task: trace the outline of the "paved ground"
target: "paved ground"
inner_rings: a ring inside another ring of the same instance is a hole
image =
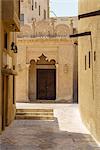
[[[78,105],[74,104],[25,104],[24,103],[23,108],[53,108],[55,117],[56,117],[54,121],[39,121],[19,120],[21,121],[15,120],[3,133],[1,137],[0,135],[0,150],[100,150],[100,147],[96,144],[83,125],[81,121],[78,109]],[[21,108],[23,104],[17,104],[17,108]]]

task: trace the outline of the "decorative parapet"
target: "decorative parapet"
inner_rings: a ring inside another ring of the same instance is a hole
[[[50,20],[43,20],[36,22],[38,21],[33,21],[33,23],[31,24],[25,24],[25,25],[21,27],[21,32],[17,34],[17,37],[20,38],[64,38],[69,37],[69,35],[73,33],[72,30],[75,30],[71,24],[61,20],[62,21],[52,21],[52,19],[48,19]]]

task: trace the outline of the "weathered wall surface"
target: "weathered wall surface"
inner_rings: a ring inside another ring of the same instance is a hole
[[[59,63],[58,68],[58,97],[63,99],[63,98],[67,97],[65,98],[68,99],[72,98],[73,90],[73,50],[74,52],[73,45],[70,43],[65,42],[68,44],[63,43],[65,44],[61,46],[59,46],[59,50],[58,54],[59,58],[58,65]]]
[[[79,0],[79,6],[78,4],[79,8],[79,14],[82,14],[90,12],[99,10],[100,8],[100,1],[98,0],[93,1],[95,0],[91,0],[91,3],[90,0]]]
[[[14,89],[15,82],[16,66],[16,54],[14,54],[14,46],[12,51],[12,43],[13,41],[15,45],[16,44],[16,40],[14,31],[19,31],[19,1],[17,0],[18,1],[9,0],[11,1],[5,0],[6,1],[0,0],[0,132],[5,129],[5,127],[9,125],[14,118],[15,116],[15,98],[14,94],[15,87]],[[8,5],[9,3],[9,7]]]
[[[77,17],[61,17],[49,18],[49,0],[38,0],[32,1],[35,3],[31,3],[33,2],[29,0],[22,0],[21,3],[21,16],[23,13],[24,19],[24,23],[21,19],[21,32],[17,34],[18,56],[18,60],[16,61],[20,63],[17,64],[18,74],[16,78],[16,90],[17,88],[16,96],[16,100],[21,102],[25,101],[29,101],[29,97],[31,99],[36,99],[36,88],[37,90],[36,82],[37,78],[36,74],[36,70],[37,68],[36,63],[40,56],[43,54],[47,57],[48,61],[54,59],[56,63],[55,65],[56,71],[56,99],[71,99],[73,95],[73,62],[74,50],[75,48],[73,42],[70,40],[69,35],[77,32]],[[30,61],[32,60],[36,61],[34,65],[30,66]],[[50,66],[43,66],[47,69],[48,69],[52,66],[48,65]],[[44,9],[46,12],[46,19],[44,16]],[[40,15],[39,12],[39,5],[40,7]],[[43,69],[43,67],[41,64],[41,68]],[[36,5],[37,3],[37,7],[36,9]],[[33,10],[31,9],[34,8]]]
[[[26,52],[27,46],[25,45],[22,46],[24,47],[20,46],[18,48],[19,52],[18,50],[17,61],[17,67],[18,75],[16,77],[16,99],[18,99],[22,101],[26,101],[27,99],[27,87],[26,89],[27,85],[27,72],[26,57]]]
[[[100,142],[100,15],[98,16],[94,16],[85,18],[81,18],[79,21],[79,33],[89,31],[91,31],[91,35],[86,36],[82,37],[79,37],[78,56],[79,74],[78,72],[79,78],[79,98],[81,115],[83,120],[87,127],[95,138]],[[98,0],[91,0],[91,3],[90,0],[80,0],[79,3],[79,15],[82,14],[89,12],[100,10],[100,1]],[[89,51],[90,53],[90,68],[89,65]]]
[[[30,23],[32,23],[32,19],[33,21],[38,20],[38,21],[44,19],[44,9],[46,12],[46,19],[50,18],[49,17],[49,0],[44,0],[40,1],[42,0],[37,0],[33,1],[33,4],[31,0],[23,0],[25,1],[21,2],[21,14],[24,14],[24,22],[25,24]],[[39,5],[40,7],[40,16],[39,13]],[[37,4],[36,3],[37,7],[35,5],[35,1]],[[33,6],[33,11],[32,9]]]
[[[56,39],[25,39],[27,40],[18,39],[19,52],[18,59],[20,64],[17,66],[19,66],[18,71],[17,83],[18,88],[17,87],[16,100],[19,101],[27,101],[28,93],[29,92],[28,89],[29,89],[28,85],[29,81],[29,77],[28,77],[30,61],[33,60],[37,61],[42,54],[42,53],[46,56],[49,61],[53,58],[56,62],[56,69],[57,73],[56,80],[57,81],[56,90],[57,99],[68,99],[72,98],[73,92],[73,50],[74,48],[71,40],[69,39],[59,39],[59,40],[55,38]],[[35,76],[36,70],[33,69],[33,74],[34,72],[33,79],[35,80],[34,82],[33,89],[33,93],[34,93],[33,97],[36,98],[36,74]],[[20,67],[22,67],[22,70],[20,70]],[[25,52],[26,49],[26,54]],[[26,64],[26,68],[25,66]],[[18,85],[20,85],[19,87]],[[24,48],[25,47],[27,48]],[[33,83],[33,80],[32,81]]]
[[[27,37],[25,38],[40,37],[46,36],[51,37],[55,37],[53,36],[58,37],[56,36],[61,37],[69,37],[69,34],[77,33],[77,26],[78,22],[77,17],[59,17],[57,18],[51,18],[44,20],[37,21],[29,23],[26,24],[22,26],[20,31],[17,35],[17,37],[22,38]]]
[[[13,69],[13,65],[15,65],[16,58],[15,60],[14,57],[15,59],[13,52],[11,50],[11,44],[13,40],[13,34],[10,32],[8,32],[4,25],[2,21],[0,19],[0,32],[1,30],[0,39],[0,129],[2,129],[2,121],[7,119],[6,124],[7,125],[9,125],[14,118],[15,116],[15,106],[13,94],[13,75],[12,75],[8,73],[7,75],[7,69]],[[7,49],[4,48],[4,35],[6,31],[7,33]],[[5,67],[5,73],[1,73],[1,70],[4,69]],[[3,114],[4,112],[4,116]]]
[[[2,22],[0,22],[1,31],[0,40],[0,129],[2,129],[2,119],[3,119],[7,118],[7,122],[6,122],[7,124],[5,125],[9,125],[14,118],[15,114],[15,103],[13,103],[14,99],[13,98],[13,76],[5,73],[6,74],[2,74],[1,72],[1,69],[5,68],[5,66],[7,66],[12,69],[13,67],[13,62],[14,62],[13,58],[13,54],[10,50],[10,45],[12,41],[12,33],[8,33],[8,50],[5,50],[4,47],[4,33],[6,30],[4,27]],[[2,116],[3,115],[3,107],[7,113],[4,112],[5,114],[6,115]],[[6,80],[8,77],[8,81]]]

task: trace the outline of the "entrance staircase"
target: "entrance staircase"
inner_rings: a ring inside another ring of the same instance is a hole
[[[19,120],[26,120],[24,119],[31,120],[54,120],[54,116],[53,109],[17,109],[16,112],[16,119]]]

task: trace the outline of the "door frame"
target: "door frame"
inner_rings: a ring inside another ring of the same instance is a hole
[[[6,129],[5,128],[6,125],[7,127],[7,121],[8,107],[8,88],[9,80],[9,76],[5,75],[3,75],[2,78],[2,130]]]
[[[38,70],[55,70],[54,79],[54,86],[55,84],[54,91],[54,95],[55,99],[50,99],[52,100],[56,100],[56,87],[57,89],[56,84],[56,68],[54,69],[47,69],[49,68],[45,69],[38,68],[37,70],[36,68],[36,97],[37,101],[38,99]],[[43,100],[41,99],[39,99],[39,100]]]

